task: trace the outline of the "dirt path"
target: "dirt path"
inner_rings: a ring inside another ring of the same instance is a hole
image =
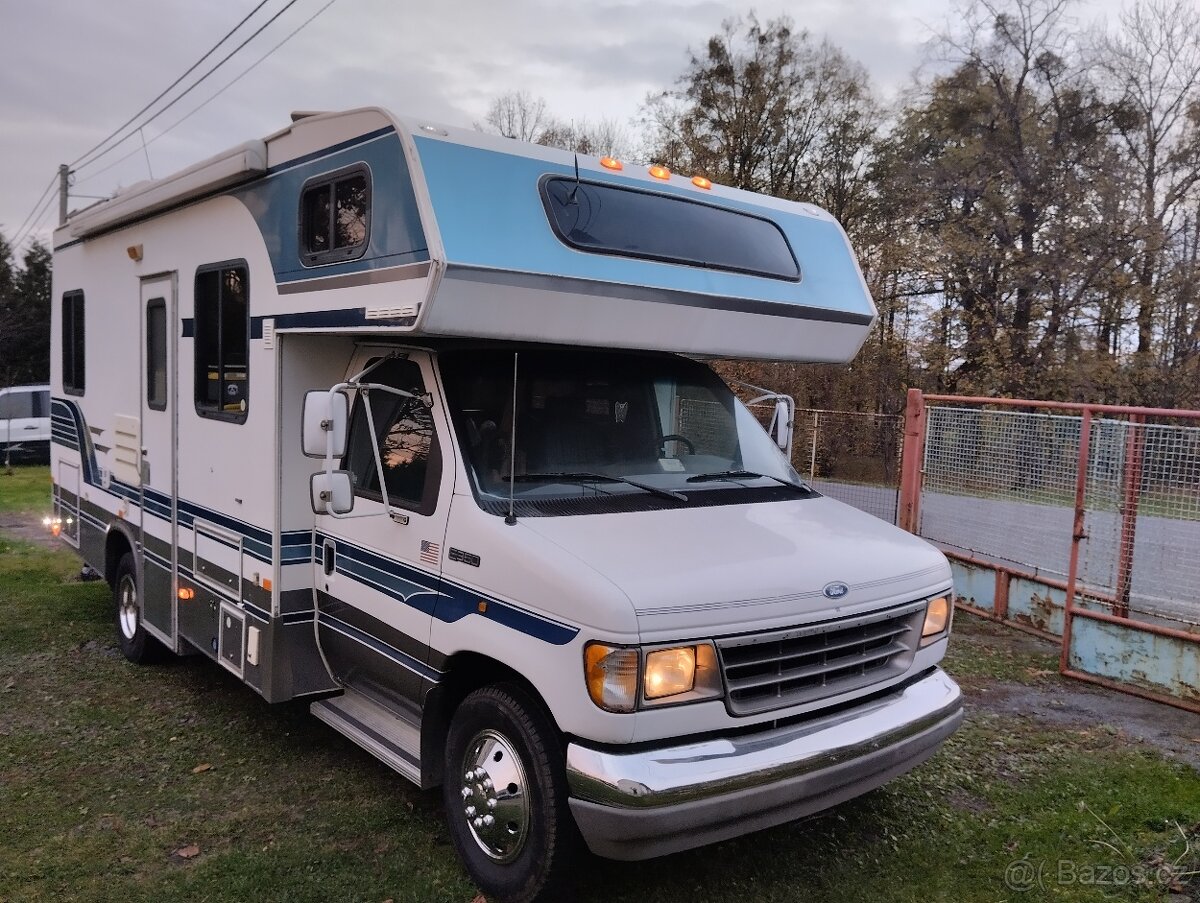
[[[53,536],[41,522],[40,518],[36,515],[25,513],[0,513],[0,535],[52,549],[64,549],[68,548],[63,541]]]

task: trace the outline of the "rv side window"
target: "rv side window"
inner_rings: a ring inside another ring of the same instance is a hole
[[[85,339],[84,294],[81,290],[64,293],[62,301],[62,373],[63,389],[66,394],[83,395],[85,390]]]
[[[243,260],[204,267],[197,271],[194,301],[195,403],[199,415],[245,422],[248,406],[249,311],[248,294],[248,268]]]
[[[435,510],[441,472],[440,453],[431,411],[420,398],[402,397],[377,390],[368,393],[388,499],[391,504],[412,509],[422,514],[430,514]],[[345,468],[350,471],[356,494],[382,501],[371,431],[368,426],[366,406],[361,396],[356,401],[351,421]],[[379,366],[367,377],[371,382],[398,388],[417,396],[423,395],[425,390],[419,366],[410,360],[394,359]]]
[[[157,298],[148,302],[146,312],[146,382],[147,404],[153,410],[165,410],[167,403],[167,332],[165,299]]]
[[[365,254],[370,224],[370,184],[369,169],[360,165],[310,180],[302,189],[300,211],[300,241],[303,264],[312,265],[355,259]]]

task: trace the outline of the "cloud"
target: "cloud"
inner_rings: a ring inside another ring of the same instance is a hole
[[[195,92],[144,131],[153,172],[160,176],[254,136],[265,135],[285,125],[291,109],[337,109],[373,104],[435,120],[465,125],[482,118],[492,97],[519,88],[546,99],[549,111],[560,118],[608,118],[623,123],[633,119],[648,93],[670,87],[686,65],[688,48],[699,49],[725,19],[745,14],[751,6],[716,0],[596,0],[589,2],[554,0],[451,0],[422,4],[380,0],[341,0],[236,85],[162,138],[160,132],[213,94],[321,6],[326,0],[301,0]],[[10,237],[60,163],[74,160],[165,87],[251,8],[249,2],[200,4],[179,0],[116,0],[104,3],[75,3],[64,0],[12,1],[0,13],[0,123],[6,167],[0,182],[0,230]],[[817,37],[825,36],[866,65],[877,88],[895,94],[921,59],[930,28],[948,20],[950,0],[810,0],[800,7],[793,0],[761,0],[752,4],[763,21],[785,13]],[[147,164],[136,139],[79,175],[80,194],[103,194],[147,176]],[[254,22],[283,7],[285,0],[272,0]],[[1119,0],[1095,0],[1089,8],[1115,8]],[[228,52],[223,48],[199,72]],[[99,174],[125,154],[128,159]]]

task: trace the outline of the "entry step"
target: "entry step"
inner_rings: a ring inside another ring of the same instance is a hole
[[[420,749],[420,728],[393,710],[354,690],[348,688],[344,694],[311,703],[310,710],[312,714],[362,747],[399,773],[420,786],[421,782]]]

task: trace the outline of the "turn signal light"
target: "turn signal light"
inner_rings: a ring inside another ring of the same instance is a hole
[[[664,180],[669,180],[671,176],[671,172],[667,167],[659,165],[653,165],[649,167],[648,171],[651,176],[657,179]]]
[[[597,706],[610,712],[632,712],[637,702],[640,658],[638,648],[608,646],[600,643],[589,643],[585,650],[585,676],[589,694]]]

